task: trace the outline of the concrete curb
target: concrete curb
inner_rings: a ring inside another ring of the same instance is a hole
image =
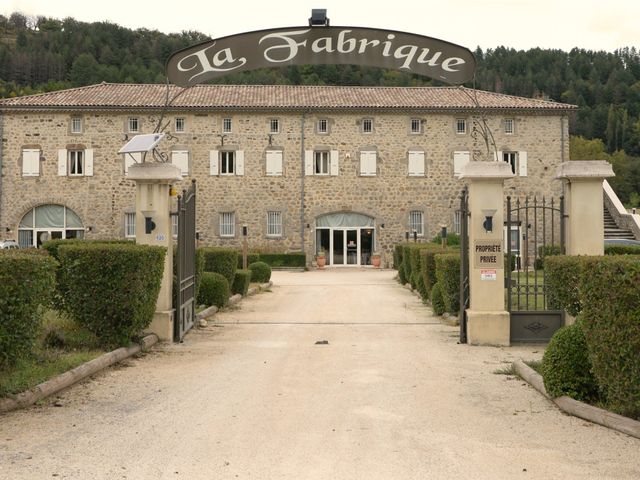
[[[106,368],[125,359],[135,355],[148,348],[158,342],[158,337],[154,334],[149,334],[142,339],[140,344],[129,347],[123,347],[104,354],[75,368],[46,381],[27,391],[1,399],[0,400],[0,414],[29,406],[42,399],[58,392]]]
[[[519,359],[514,362],[514,367],[517,373],[526,381],[547,398],[556,404],[560,410],[566,413],[615,430],[640,439],[640,422],[573,399],[567,396],[563,396],[556,398],[551,398],[544,387],[542,376]]]
[[[196,321],[205,320],[215,315],[219,310],[219,308],[215,306],[211,306],[200,312],[196,314]],[[254,295],[269,288],[274,284],[270,281],[259,285],[258,286],[249,288],[246,296]],[[229,298],[229,305],[235,305],[245,297],[239,294],[235,294]]]

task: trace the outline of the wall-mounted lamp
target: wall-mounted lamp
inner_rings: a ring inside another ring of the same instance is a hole
[[[242,224],[242,233],[243,237],[247,237],[248,235],[248,227],[245,223],[243,226]]]
[[[223,146],[224,146],[224,139],[225,139],[227,135],[225,134],[218,134],[218,135],[220,139],[220,145]]]
[[[407,230],[405,233],[405,238],[408,243],[409,237],[409,233]]]
[[[309,19],[309,27],[329,26],[329,20],[326,15],[327,13],[327,9],[312,9],[311,17]]]
[[[146,210],[145,211],[141,211],[145,219],[145,234],[151,234],[156,227],[156,225],[152,217],[155,212],[156,211],[152,211]]]
[[[385,228],[385,224],[383,222],[380,226],[382,226],[380,227],[384,229]]]
[[[484,209],[483,208],[482,213],[485,219],[483,223],[483,229],[484,227],[486,233],[489,233],[493,231],[493,217],[497,211],[496,209]]]
[[[417,243],[417,231],[415,230],[414,229],[413,234],[414,243]]]
[[[10,227],[6,227],[6,232],[9,233],[12,231]]]
[[[92,232],[94,228],[93,226],[87,226],[85,229],[86,232]]]
[[[306,228],[310,228],[310,224],[308,222],[306,225]]]
[[[268,142],[269,146],[272,146],[273,136],[273,134],[268,134]]]

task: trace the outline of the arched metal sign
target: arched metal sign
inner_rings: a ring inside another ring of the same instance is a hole
[[[457,85],[473,79],[476,63],[473,54],[466,48],[438,39],[404,32],[356,27],[292,27],[249,32],[212,40],[178,51],[169,58],[166,69],[169,81],[184,88],[232,73],[261,68],[311,64],[347,64],[378,67],[426,76],[447,83]]]

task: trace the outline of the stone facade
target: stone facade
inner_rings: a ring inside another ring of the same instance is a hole
[[[272,251],[305,251],[310,260],[316,251],[315,221],[319,215],[337,212],[356,212],[375,218],[375,249],[384,252],[388,264],[393,245],[406,237],[411,211],[423,211],[425,240],[434,236],[446,224],[451,232],[463,182],[454,176],[454,152],[475,152],[478,160],[488,159],[483,139],[472,131],[481,124],[480,110],[454,107],[445,111],[419,107],[399,109],[364,107],[358,108],[255,108],[172,108],[164,118],[168,135],[158,148],[171,160],[171,151],[188,151],[188,174],[177,189],[186,188],[191,178],[198,181],[197,225],[201,245],[242,247],[241,226],[248,225],[250,248]],[[132,135],[128,132],[129,118],[137,118],[139,133],[152,133],[159,120],[158,108],[106,108],[100,105],[38,107],[0,104],[2,131],[2,179],[0,205],[0,227],[7,238],[18,238],[19,222],[30,209],[43,204],[61,204],[77,212],[86,230],[86,238],[125,237],[125,212],[134,212],[135,191],[133,182],[124,175],[124,158],[116,153]],[[524,108],[481,110],[499,152],[526,152],[526,176],[518,176],[506,183],[506,191],[515,195],[558,196],[562,185],[554,179],[556,166],[569,158],[567,109]],[[58,175],[60,149],[93,151],[93,175]],[[244,175],[212,175],[211,155],[219,156],[219,151],[234,151],[236,164],[244,156]],[[329,151],[338,168],[327,175],[305,174],[305,159],[311,151]],[[266,175],[266,151],[282,151],[282,175]],[[425,152],[425,175],[409,176],[409,151]],[[24,176],[24,150],[39,150],[38,176]],[[220,236],[220,213],[235,212],[235,234],[229,238]],[[375,175],[361,176],[362,151],[376,151]],[[267,213],[281,212],[282,236],[267,236]],[[71,133],[72,117],[81,118],[81,133]],[[184,118],[184,132],[175,132],[175,118]],[[372,119],[372,133],[363,132],[363,119]],[[457,133],[457,121],[466,119],[466,133]],[[223,119],[231,119],[231,132],[223,133]],[[318,132],[318,121],[326,119],[327,133]],[[513,133],[505,133],[505,121],[513,121]],[[420,123],[419,133],[411,133],[412,120]],[[269,134],[275,119],[278,123],[278,133]]]

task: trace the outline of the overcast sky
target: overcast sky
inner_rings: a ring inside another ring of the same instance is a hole
[[[536,47],[569,50],[574,47],[611,51],[624,46],[640,46],[640,0],[414,0],[270,0],[210,0],[206,1],[182,0],[175,2],[139,0],[0,0],[0,13],[8,15],[16,10],[28,15],[41,15],[58,18],[72,17],[82,21],[107,21],[131,28],[156,29],[166,33],[197,30],[214,38],[247,31],[279,27],[306,25],[312,8],[326,8],[332,26],[368,26],[410,32],[437,38],[461,45],[473,50],[477,46],[487,49],[502,45],[519,49],[526,49]]]

